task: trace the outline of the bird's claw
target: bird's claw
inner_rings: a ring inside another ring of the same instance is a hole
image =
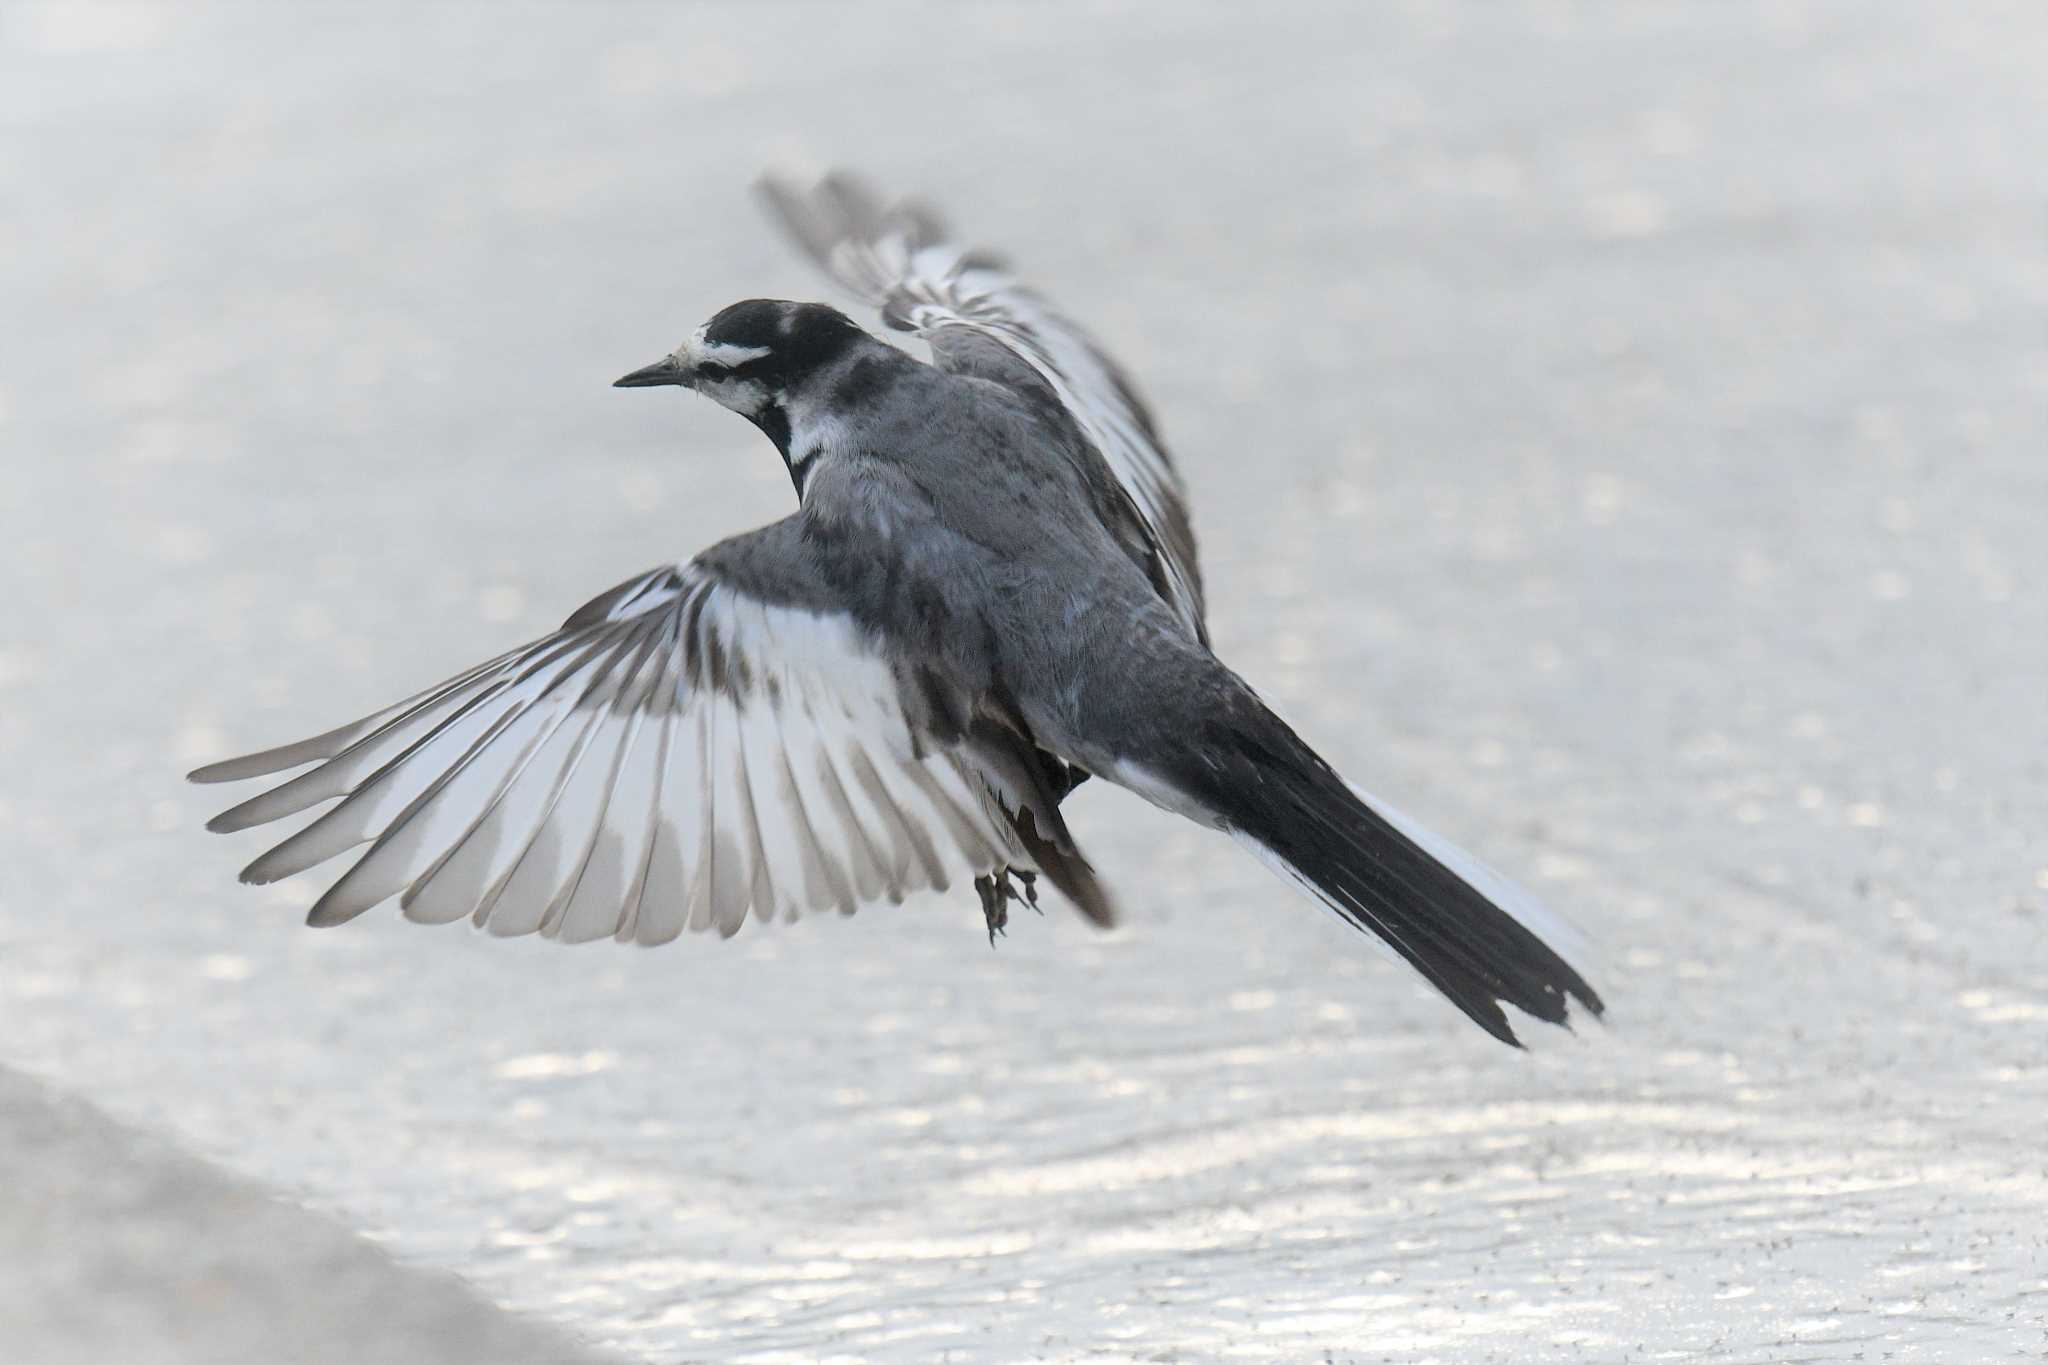
[[[1006,933],[1008,888],[1007,880],[1003,873],[976,877],[974,883],[984,915],[991,947],[993,948],[998,933]]]
[[[975,878],[974,884],[981,903],[992,948],[998,934],[1006,935],[1009,901],[1016,901],[1029,907],[1037,914],[1044,914],[1038,903],[1036,886],[1037,874],[1029,870],[1005,867],[992,874]],[[1022,884],[1022,890],[1012,881],[1013,877]]]

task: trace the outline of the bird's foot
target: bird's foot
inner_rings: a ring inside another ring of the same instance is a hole
[[[1000,873],[996,875],[975,877],[974,883],[986,921],[990,945],[993,949],[997,933],[1006,933],[1007,915],[1007,880],[998,880],[1005,875]]]
[[[1043,912],[1039,905],[1036,884],[1038,874],[1030,870],[1011,868],[1006,870],[1005,879],[1005,889],[1010,899],[1015,899],[1026,905],[1036,913],[1042,916]],[[1022,884],[1023,890],[1021,895],[1008,881],[1008,877],[1014,877]]]
[[[1044,914],[1038,904],[1036,885],[1037,874],[1029,870],[1005,867],[990,875],[975,878],[974,883],[984,914],[991,946],[1000,932],[1006,936],[1009,901],[1016,901],[1027,906],[1037,913]],[[1022,883],[1021,892],[1016,883]]]

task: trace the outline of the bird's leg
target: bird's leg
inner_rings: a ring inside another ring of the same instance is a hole
[[[1038,874],[1027,868],[998,868],[989,875],[975,877],[975,894],[981,897],[981,917],[989,922],[989,948],[995,948],[996,933],[1009,937],[1006,927],[1010,921],[1010,901],[1015,900],[1020,905],[1028,905],[1035,915],[1045,915],[1038,907]],[[1015,878],[1025,886],[1023,891],[1009,878]]]
[[[1042,917],[1043,912],[1039,905],[1036,888],[1037,872],[1016,868],[1006,868],[1004,872],[1004,888],[1009,898],[1017,900],[1026,905]],[[1009,883],[1008,878],[1013,876],[1023,884],[1022,895]]]
[[[997,933],[1006,932],[1007,916],[1007,901],[1010,895],[1006,869],[995,874],[974,878],[974,885],[980,900],[988,931],[990,946],[994,946]]]
[[[989,875],[975,878],[975,888],[980,899],[992,947],[997,933],[1006,933],[1007,903],[1013,901],[1026,905],[1041,916],[1043,912],[1038,903],[1036,887],[1037,872],[1013,867],[1004,867]],[[1021,893],[1012,878],[1023,885]]]

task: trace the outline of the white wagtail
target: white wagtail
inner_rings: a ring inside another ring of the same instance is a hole
[[[870,903],[974,878],[991,935],[1039,873],[1098,925],[1113,921],[1110,898],[1076,848],[1059,803],[1089,774],[1234,838],[1349,923],[1379,936],[1492,1036],[1516,1043],[1500,1002],[1562,1025],[1570,998],[1597,1016],[1597,993],[1531,926],[1540,908],[1443,841],[1349,785],[1210,651],[1184,489],[1144,403],[1099,346],[986,257],[963,251],[918,207],[884,208],[844,176],[803,193],[770,181],[766,201],[831,276],[930,346],[930,364],[881,342],[824,304],[749,299],[722,310],[672,354],[615,382],[694,389],[755,423],[784,459],[800,503],[793,515],[626,582],[580,608],[557,630],[350,726],[192,773],[207,783],[315,767],[219,815],[208,828],[235,831],[341,799],[241,874],[267,884],[366,843],[368,848],[310,910],[309,924],[337,925],[396,894],[408,919],[438,924],[467,916],[493,933],[663,943],[682,933]]]

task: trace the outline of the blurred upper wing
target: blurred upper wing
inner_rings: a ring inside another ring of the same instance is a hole
[[[195,771],[195,782],[226,781],[316,762],[318,766],[220,815],[208,827],[231,831],[277,819],[338,797],[340,802],[246,868],[243,880],[270,883],[366,843],[369,847],[313,907],[309,923],[337,924],[396,894],[410,919],[440,923],[468,916],[495,933],[666,942],[686,928],[732,934],[743,922],[887,899],[1005,866],[1086,865],[1047,844],[1065,831],[1014,755],[976,740],[954,717],[934,722],[942,685],[902,666],[843,613],[776,604],[726,579],[704,559],[640,576],[585,606],[558,631],[368,718],[317,738]],[[1035,808],[1042,839],[1017,814]]]
[[[1203,593],[1183,484],[1149,413],[1122,372],[1082,329],[1017,282],[993,259],[954,243],[931,212],[910,202],[884,208],[850,176],[830,175],[808,194],[772,178],[762,180],[762,195],[794,238],[840,284],[879,309],[886,324],[929,341],[939,368],[970,371],[986,378],[1003,378],[986,364],[989,340],[1047,385],[1104,459],[1158,564],[1154,577],[1162,595],[1198,636],[1206,640]]]

